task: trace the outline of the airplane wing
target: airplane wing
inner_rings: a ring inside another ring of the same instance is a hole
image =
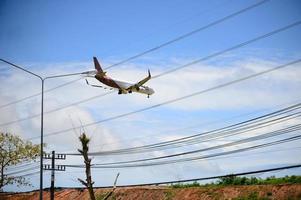
[[[144,84],[151,79],[150,69],[149,71],[148,69],[148,76],[137,83],[131,86],[126,89],[128,91],[134,89],[132,88],[136,88],[136,89],[143,85]]]

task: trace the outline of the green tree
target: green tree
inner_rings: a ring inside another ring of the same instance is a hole
[[[9,166],[13,166],[23,162],[30,161],[36,159],[40,154],[40,147],[41,146],[32,144],[31,142],[22,140],[20,137],[9,133],[4,133],[0,132],[0,174],[1,172],[0,179],[0,190],[2,190],[3,186],[11,184],[17,183],[18,186],[23,185],[28,185],[29,183],[24,177],[20,176],[6,175],[5,172]]]

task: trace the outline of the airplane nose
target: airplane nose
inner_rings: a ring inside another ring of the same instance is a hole
[[[150,95],[154,94],[154,90],[150,88]]]

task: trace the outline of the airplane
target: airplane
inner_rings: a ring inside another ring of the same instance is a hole
[[[106,75],[106,72],[103,71],[96,57],[93,57],[94,64],[96,71],[93,71],[87,72],[91,74],[91,72],[95,74],[94,76],[87,74],[87,77],[93,77],[105,85],[110,87],[110,90],[114,89],[118,89],[118,94],[125,94],[135,92],[139,93],[146,94],[149,99],[150,95],[154,94],[154,90],[149,87],[143,85],[152,78],[149,69],[148,72],[148,76],[140,81],[134,84],[117,80],[113,79]],[[102,87],[104,86],[90,84],[86,78],[86,83],[91,86],[96,87],[100,87],[106,89],[106,87]]]

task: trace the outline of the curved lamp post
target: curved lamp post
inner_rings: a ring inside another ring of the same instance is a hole
[[[75,73],[59,75],[53,76],[43,77],[24,68],[10,62],[6,60],[0,58],[0,61],[12,66],[40,79],[41,81],[41,121],[40,148],[40,190],[39,199],[42,200],[43,198],[43,137],[44,113],[44,84],[46,79],[60,78],[63,77],[78,75],[81,75],[86,73],[88,72]]]

